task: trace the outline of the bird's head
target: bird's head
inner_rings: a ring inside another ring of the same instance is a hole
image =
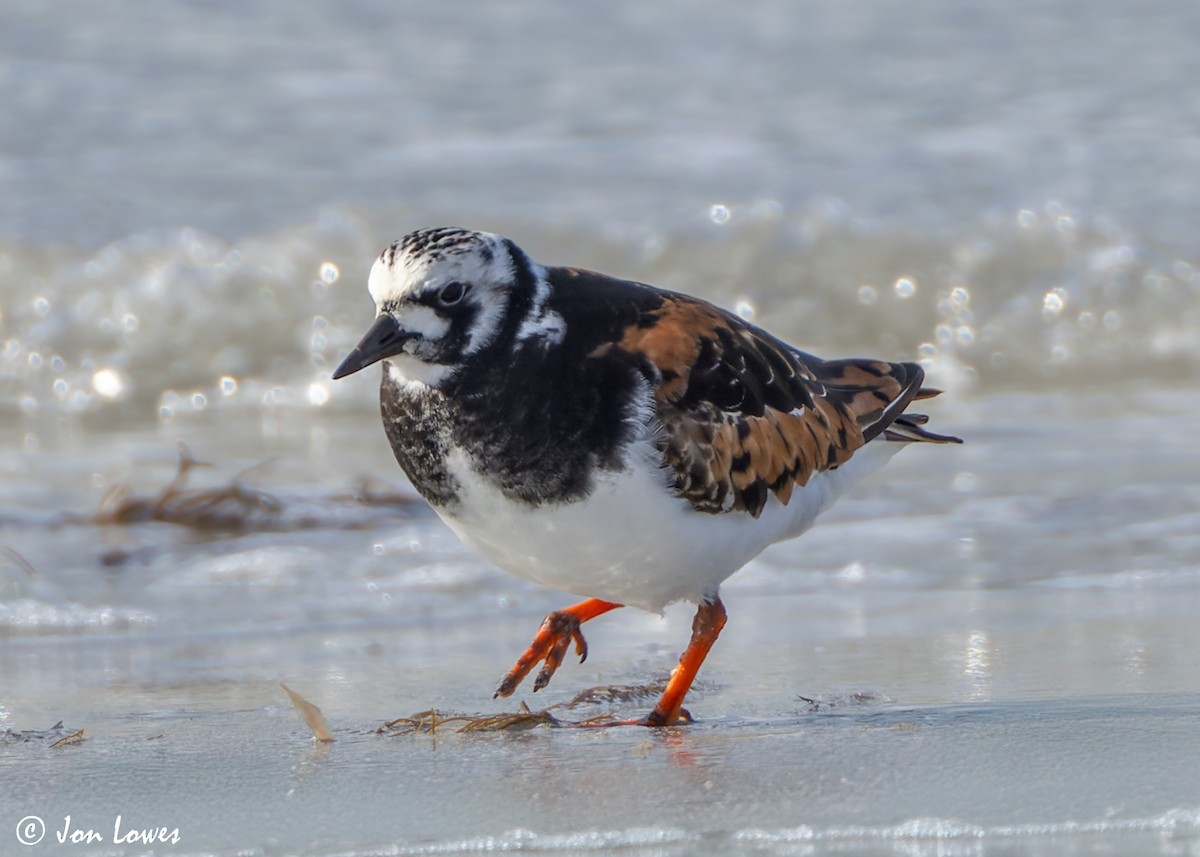
[[[513,243],[497,235],[454,228],[434,228],[415,231],[387,247],[373,265],[367,287],[376,304],[377,318],[359,343],[332,374],[336,380],[387,358],[405,379],[436,386],[453,376],[470,358],[494,342],[515,315],[526,316],[537,299],[540,283],[533,265]]]

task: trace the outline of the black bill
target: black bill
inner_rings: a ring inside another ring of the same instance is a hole
[[[379,315],[355,348],[350,352],[334,372],[332,378],[336,380],[354,373],[392,355],[400,353],[406,342],[416,336],[401,329],[395,318],[389,313]]]

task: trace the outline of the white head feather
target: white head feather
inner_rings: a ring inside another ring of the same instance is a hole
[[[478,313],[473,322],[462,354],[466,356],[487,345],[500,328],[507,303],[506,291],[515,280],[514,261],[502,237],[489,233],[442,229],[417,232],[393,244],[377,259],[369,275],[368,288],[379,312],[391,312],[403,328],[434,342],[449,331],[449,321],[430,307],[410,300],[425,293],[436,293],[451,283],[458,282],[469,288],[471,300],[478,306]]]

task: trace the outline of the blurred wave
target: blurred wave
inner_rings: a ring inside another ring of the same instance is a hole
[[[700,295],[751,318],[800,347],[824,355],[858,353],[924,361],[935,383],[961,391],[1104,389],[1135,383],[1157,386],[1195,385],[1200,371],[1200,260],[1181,259],[1101,218],[1090,218],[1059,203],[978,222],[951,234],[929,234],[855,217],[840,200],[826,199],[794,213],[771,201],[712,207],[674,231],[628,233],[536,227],[520,222],[494,224],[543,262],[579,265]],[[366,272],[383,244],[420,223],[409,213],[374,220],[340,210],[305,225],[231,243],[189,228],[144,231],[91,252],[60,246],[13,244],[0,248],[0,264],[8,286],[0,310],[0,420],[33,422],[77,414],[110,425],[167,421],[212,409],[371,408],[373,395],[361,385],[332,385],[329,370],[364,330],[374,310],[364,288]]]

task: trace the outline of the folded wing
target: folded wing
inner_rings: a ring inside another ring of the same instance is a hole
[[[652,369],[658,415],[663,429],[659,444],[666,464],[674,472],[676,490],[696,508],[708,512],[745,511],[758,517],[772,493],[786,505],[796,486],[804,486],[814,473],[840,466],[870,440],[947,443],[961,441],[924,430],[925,416],[903,413],[913,400],[935,396],[939,391],[922,388],[923,371],[918,364],[854,359],[825,361],[794,349],[769,334],[707,303],[667,292],[660,304],[626,327],[616,347]]]

